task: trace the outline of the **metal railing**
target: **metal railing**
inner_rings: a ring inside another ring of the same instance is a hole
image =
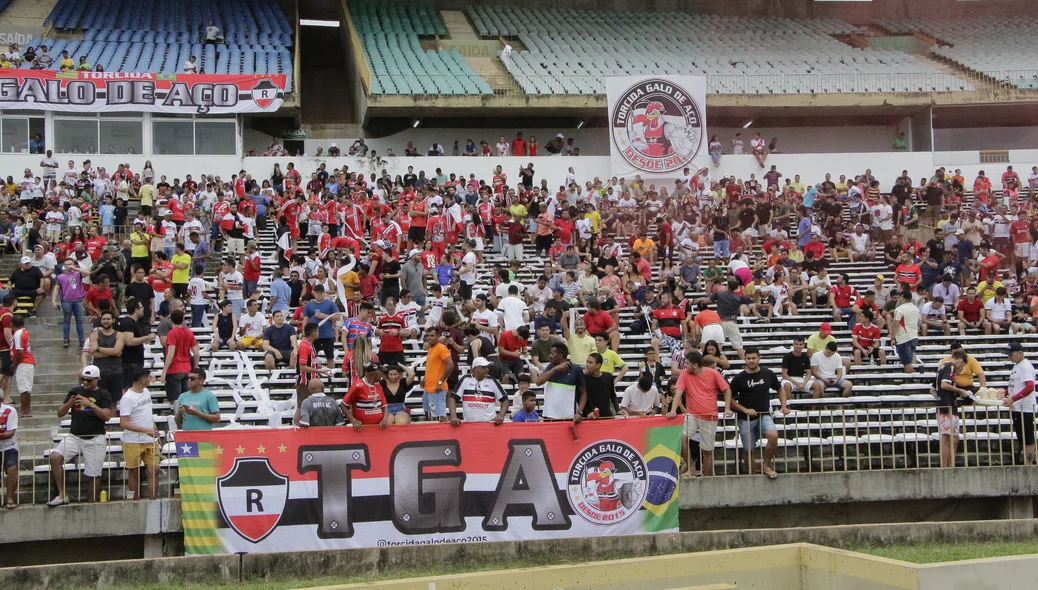
[[[777,431],[777,445],[774,449],[773,467],[779,473],[803,474],[848,471],[917,469],[922,468],[993,466],[1025,465],[1020,434],[1014,425],[1013,414],[1008,407],[980,405],[960,407],[955,416],[959,431],[958,441],[953,448],[950,439],[941,435],[942,422],[953,418],[946,407],[925,406],[913,407],[857,407],[853,405],[832,407],[838,400],[827,400],[828,405],[791,405],[792,411],[787,416],[776,410],[771,415]],[[762,433],[748,454],[740,438],[737,418],[722,415],[719,419],[713,459],[715,475],[724,476],[760,475],[768,441]],[[702,448],[693,442],[689,455],[698,469],[702,469]],[[947,454],[942,463],[942,451]]]
[[[889,470],[942,468],[945,464],[963,468],[982,466],[1017,466],[1025,464],[1020,432],[1009,407],[978,405],[960,407],[955,416],[960,434],[954,449],[949,438],[942,438],[941,429],[948,408],[923,405],[912,407],[874,407],[834,399],[816,402],[801,400],[790,402],[791,411],[787,416],[776,409],[771,414],[778,435],[771,466],[780,474],[805,474],[850,471]],[[748,453],[740,438],[738,419],[721,414],[719,418],[712,461],[715,476],[761,475],[767,448],[766,433],[761,433]],[[19,499],[21,504],[43,504],[55,496],[50,461],[41,455],[21,457]],[[104,464],[98,486],[111,502],[127,499],[129,471],[125,467],[121,437],[110,432],[107,436]],[[180,494],[174,438],[166,431],[159,440],[160,462],[155,498],[177,498]],[[83,464],[80,458],[65,465],[66,498],[77,503],[90,501],[91,479],[83,475]],[[689,475],[701,473],[704,465],[701,445],[694,440],[686,457],[693,463]],[[141,498],[150,498],[150,483],[142,481],[139,489]],[[67,434],[54,436],[55,442],[72,435]],[[143,466],[137,472],[143,479],[145,470]]]
[[[123,452],[122,433],[110,432],[105,435],[105,452],[100,476],[96,478],[86,477],[84,470],[84,459],[82,455],[62,465],[65,488],[65,497],[72,503],[98,502],[102,499],[107,502],[127,500],[131,498],[129,484],[131,473],[126,467]],[[55,426],[52,446],[46,453],[26,454],[20,455],[18,496],[19,504],[45,504],[57,495],[50,456],[61,440],[74,436],[67,432],[59,434]],[[169,433],[160,431],[160,438],[153,444],[159,456],[158,472],[154,482],[149,480],[146,467],[142,464],[137,470],[136,476],[140,478],[137,488],[138,499],[162,499],[179,497],[179,487],[176,455],[172,437]],[[1,478],[7,486],[7,473]],[[93,488],[97,496],[91,497]]]

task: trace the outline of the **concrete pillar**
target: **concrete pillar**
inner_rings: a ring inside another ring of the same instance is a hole
[[[178,534],[162,533],[162,534],[143,535],[143,558],[147,559],[164,557],[183,556],[184,552],[183,538],[182,534]]]
[[[1035,518],[1034,505],[1034,501],[1032,497],[1026,496],[1010,496],[1003,500],[1000,516],[1003,519],[1030,519]]]

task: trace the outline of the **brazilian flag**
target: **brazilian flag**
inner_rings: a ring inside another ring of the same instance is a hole
[[[79,73],[75,71],[67,72],[60,72],[60,71],[55,74],[56,79],[79,79]]]
[[[678,509],[679,472],[681,461],[681,424],[647,429],[645,447],[649,451],[643,455],[648,471],[648,489],[643,506],[646,510],[643,525],[645,532],[676,531],[679,526]]]

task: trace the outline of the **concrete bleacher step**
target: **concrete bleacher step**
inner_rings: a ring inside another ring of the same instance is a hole
[[[447,29],[448,35],[451,40],[478,40],[478,34],[472,26],[467,16],[463,11],[449,10],[441,10],[440,14]]]
[[[46,18],[57,3],[57,0],[12,0],[0,15],[0,25],[9,26],[18,26],[38,28],[42,26]]]

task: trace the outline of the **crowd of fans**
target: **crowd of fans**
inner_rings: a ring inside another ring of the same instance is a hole
[[[34,311],[48,299],[63,312],[64,344],[70,346],[73,319],[84,358],[80,382],[57,413],[72,416],[71,436],[50,456],[63,505],[60,464],[82,454],[88,478],[99,474],[105,421],[118,412],[131,480],[142,462],[153,483],[158,457],[144,347],[157,339],[165,352],[158,378],[178,424],[185,429],[211,428],[220,420],[192,328],[212,331],[211,351],[261,351],[267,369],[285,368],[296,374],[296,426],[350,424],[357,429],[409,424],[413,415],[404,403],[413,390],[422,398],[424,419],[452,423],[590,419],[683,413],[687,438],[685,473],[710,475],[720,399],[726,414],[736,414],[744,450],[766,438],[761,472],[773,478],[776,437],[770,403],[776,395],[785,414],[792,396],[852,395],[849,366],[888,362],[891,351],[906,373],[920,369],[914,351],[921,335],[1030,333],[1038,317],[1038,225],[1029,217],[1038,187],[1038,166],[1024,185],[1010,166],[994,184],[982,171],[973,182],[969,205],[962,174],[939,169],[915,186],[905,171],[885,193],[869,171],[810,184],[771,168],[758,179],[713,178],[706,167],[660,187],[639,177],[578,180],[573,168],[560,187],[536,180],[532,162],[512,177],[498,165],[486,178],[440,171],[375,176],[321,165],[309,172],[275,164],[268,178],[203,176],[172,179],[122,164],[114,172],[70,161],[64,171],[47,151],[41,171],[0,187],[0,235],[21,258],[0,308],[0,381],[8,404],[0,408],[10,434],[31,410],[31,324],[12,312],[18,297],[32,298]],[[832,320],[792,340],[779,374],[760,365],[760,350],[744,343],[740,325],[797,315],[806,308],[824,309]],[[1029,462],[1034,456],[1034,371],[1016,343],[1008,350],[1014,366],[1007,398]],[[955,407],[984,371],[960,349],[942,363],[933,390],[943,407]],[[637,369],[619,357],[621,310],[634,312],[623,334],[644,334],[651,344]],[[847,274],[826,268],[845,259],[886,265],[867,290],[856,289]],[[257,242],[275,243],[276,265],[264,265]],[[941,420],[941,435],[959,435],[954,411]],[[349,391],[341,401],[323,395],[330,380]],[[851,346],[837,344],[832,325],[850,328]],[[420,341],[422,361],[411,363],[404,348]],[[729,371],[728,348],[745,362],[742,372]],[[639,378],[620,392],[616,386],[633,369]],[[487,254],[504,256],[487,271]],[[205,270],[219,265],[214,282]],[[540,403],[530,387],[543,388]]]
[[[0,52],[0,69],[14,69],[21,68],[23,64],[29,64],[29,68],[35,70],[42,70],[49,69],[54,65],[55,59],[47,45],[26,45],[24,51],[19,51],[18,44],[11,44],[6,52]],[[104,68],[100,64],[96,65],[90,64],[87,56],[79,56],[78,61],[63,50],[57,58],[59,71],[63,72],[84,71],[92,71],[103,72]],[[210,21],[203,35],[204,43],[218,45],[223,43],[223,34],[220,28]],[[185,63],[182,69],[183,73],[205,73],[197,63],[196,57],[192,56]]]

